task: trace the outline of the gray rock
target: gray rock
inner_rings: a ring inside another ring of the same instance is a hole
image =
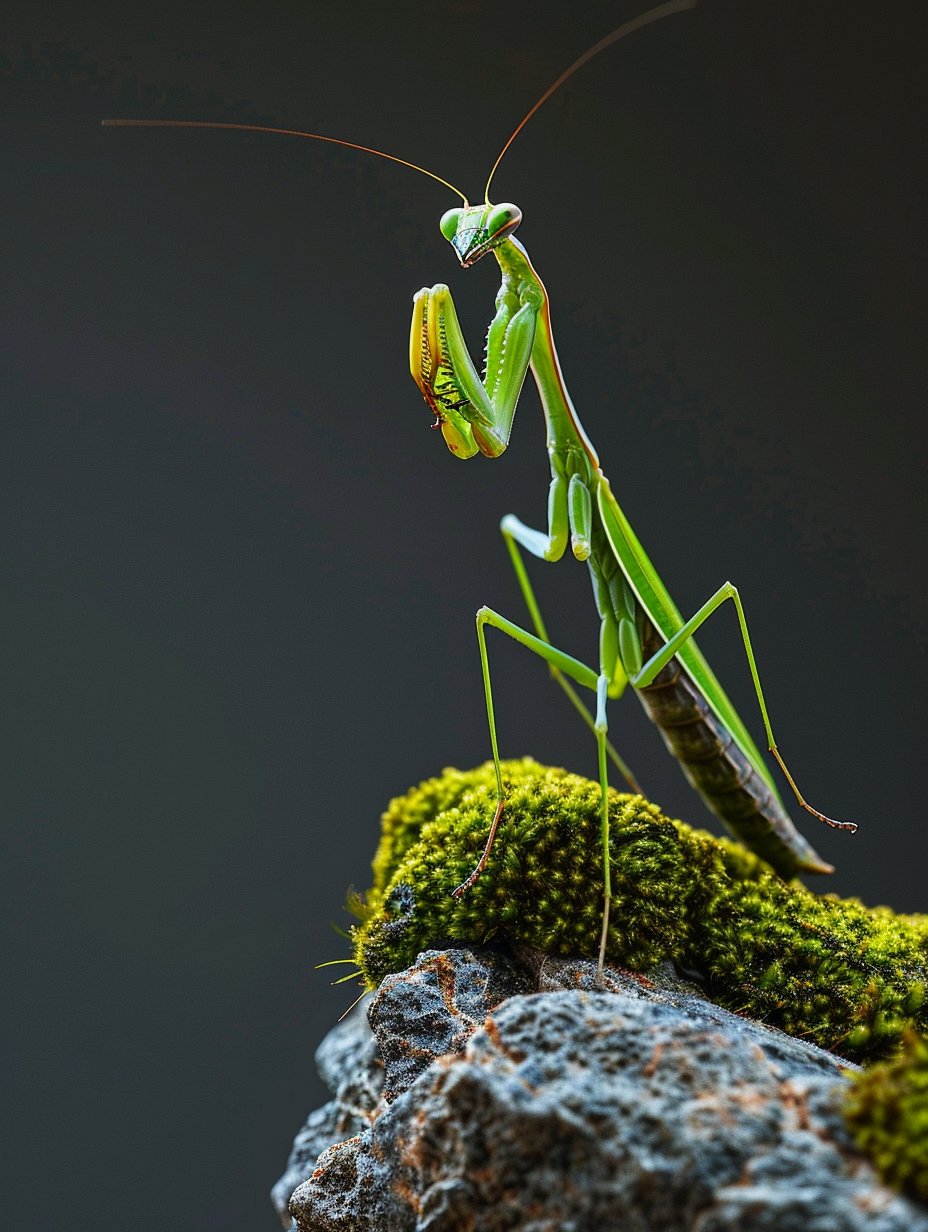
[[[409,970],[385,978],[372,1001],[367,1015],[386,1071],[382,1098],[388,1103],[414,1083],[415,1079],[440,1057],[462,1051],[468,1039],[483,1022],[489,1012],[508,997],[531,990],[530,981],[501,956],[486,950],[479,959],[467,950],[429,951]]]
[[[423,954],[411,970],[386,982],[370,1006],[381,1049],[389,1059],[385,1092],[371,1116],[353,1121],[353,1137],[327,1147],[313,1164],[301,1155],[302,1182],[291,1196],[290,1209],[301,1232],[610,1232],[928,1232],[928,1212],[882,1186],[869,1166],[853,1149],[839,1113],[846,1065],[830,1054],[706,1002],[668,969],[647,978],[611,971],[605,991],[596,986],[593,964],[522,956],[513,970],[497,955],[448,950]],[[529,981],[537,991],[500,995]]]
[[[295,1138],[285,1172],[272,1188],[271,1198],[284,1229],[296,1227],[289,1214],[289,1201],[294,1189],[312,1175],[318,1157],[327,1148],[351,1138],[366,1128],[380,1098],[383,1085],[384,1067],[377,1053],[376,1041],[368,1025],[367,1011],[371,998],[366,996],[343,1021],[330,1031],[316,1051],[315,1062],[320,1076],[335,1098],[311,1112]]]

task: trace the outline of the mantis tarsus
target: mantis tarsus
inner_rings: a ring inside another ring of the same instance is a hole
[[[602,969],[611,900],[608,836],[608,759],[612,760],[634,788],[634,779],[607,738],[607,704],[630,684],[694,787],[718,817],[783,876],[832,870],[795,828],[785,810],[772,777],[748,731],[692,639],[698,627],[727,600],[733,601],[769,747],[802,807],[831,826],[853,831],[854,823],[834,821],[807,805],[779,754],[769,719],[738,589],[726,580],[690,619],[683,618],[620,508],[569,396],[555,350],[548,295],[522,244],[513,235],[523,216],[516,205],[490,203],[490,183],[511,142],[541,105],[583,64],[616,41],[647,24],[693,6],[696,0],[672,0],[613,31],[573,63],[535,103],[505,144],[489,175],[483,205],[472,206],[454,185],[422,167],[376,149],[317,134],[247,125],[177,121],[110,121],[104,122],[223,128],[278,132],[346,145],[414,168],[458,193],[463,204],[444,213],[439,227],[465,269],[492,252],[501,270],[501,284],[489,330],[484,376],[479,376],[462,335],[448,286],[439,283],[415,294],[410,342],[410,368],[449,450],[459,458],[499,457],[508,446],[518,397],[530,369],[544,409],[551,476],[546,530],[535,530],[510,513],[500,525],[531,620],[532,632],[485,606],[477,614],[477,630],[497,788],[497,804],[483,852],[469,877],[452,894],[464,894],[485,868],[504,813],[505,787],[501,774],[486,639],[486,626],[502,631],[543,658],[595,733],[602,800],[604,905],[598,964]],[[523,551],[552,563],[567,554],[568,541],[574,558],[588,563],[600,624],[598,667],[589,666],[551,644],[522,556]],[[571,682],[595,694],[595,715],[588,711]]]

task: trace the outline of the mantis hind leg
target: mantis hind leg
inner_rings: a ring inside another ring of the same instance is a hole
[[[630,679],[634,687],[646,687],[716,609],[728,599],[732,600],[736,609],[743,645],[763,722],[769,750],[778,764],[801,807],[832,828],[854,832],[858,829],[855,822],[834,820],[808,804],[795,782],[778,749],[768,714],[743,607],[737,587],[726,581],[716,592]]]
[[[598,763],[601,792],[601,834],[604,880],[604,909],[598,956],[597,978],[602,978],[611,902],[611,886],[609,840],[607,740],[606,702],[608,694],[609,676],[602,670],[598,672],[485,606],[478,611],[476,620],[488,721],[497,787],[497,804],[485,846],[472,872],[452,893],[454,897],[460,897],[475,883],[485,868],[497,835],[505,804],[505,790],[502,778],[485,630],[487,624],[500,630],[547,661],[551,667],[582,686],[595,692],[597,697],[596,719],[592,721],[598,752]]]
[[[500,528],[519,584],[520,590],[533,624],[536,635],[549,646],[551,642],[516,538],[511,527],[516,525],[516,519],[506,518]],[[597,735],[596,720],[564,673],[555,664],[550,664],[551,675],[561,688],[590,731]],[[632,792],[639,794],[645,794],[633,772],[608,738],[605,742],[606,755],[620,773]]]

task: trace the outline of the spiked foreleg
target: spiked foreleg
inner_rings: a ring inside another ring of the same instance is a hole
[[[430,289],[425,287],[415,295],[410,340],[410,369],[452,453],[467,459],[478,450],[487,456],[498,457],[508,446],[515,411],[531,356],[539,303],[530,291],[521,301],[511,294],[501,292],[488,338],[488,375],[484,381],[479,377],[463,336],[448,286],[439,283]]]

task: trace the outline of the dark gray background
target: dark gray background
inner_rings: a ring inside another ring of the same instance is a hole
[[[265,1191],[282,1169],[292,1133],[319,1095],[310,1050],[354,995],[312,965],[343,953],[345,887],[366,884],[380,810],[390,796],[446,764],[473,765],[488,754],[472,614],[483,601],[522,618],[496,524],[506,510],[542,523],[547,477],[537,402],[526,395],[507,456],[463,465],[444,450],[406,370],[410,294],[425,282],[451,281],[476,354],[495,293],[495,265],[461,273],[435,225],[454,198],[404,169],[327,146],[231,134],[100,130],[103,115],[221,119],[312,127],[421,160],[479,197],[489,163],[520,115],[574,56],[642,6],[593,0],[570,14],[485,3],[316,5],[32,5],[8,18],[2,86],[3,333],[2,594],[10,937],[10,1179],[1,1202],[7,1226],[65,1230],[272,1229]],[[925,669],[924,223],[920,195],[924,36],[912,5],[707,0],[698,10],[644,31],[593,63],[538,114],[504,163],[493,193],[524,208],[523,238],[548,285],[566,378],[615,490],[685,613],[730,577],[742,589],[780,744],[813,802],[862,823],[855,839],[802,827],[840,867],[829,888],[911,910],[926,907],[921,819]],[[502,748],[594,772],[593,746],[529,655],[495,643]],[[614,707],[613,733],[657,801],[700,825],[708,820],[633,700]],[[592,658],[597,627],[583,567],[534,571],[557,640]],[[732,611],[705,629],[700,643],[760,733]]]

